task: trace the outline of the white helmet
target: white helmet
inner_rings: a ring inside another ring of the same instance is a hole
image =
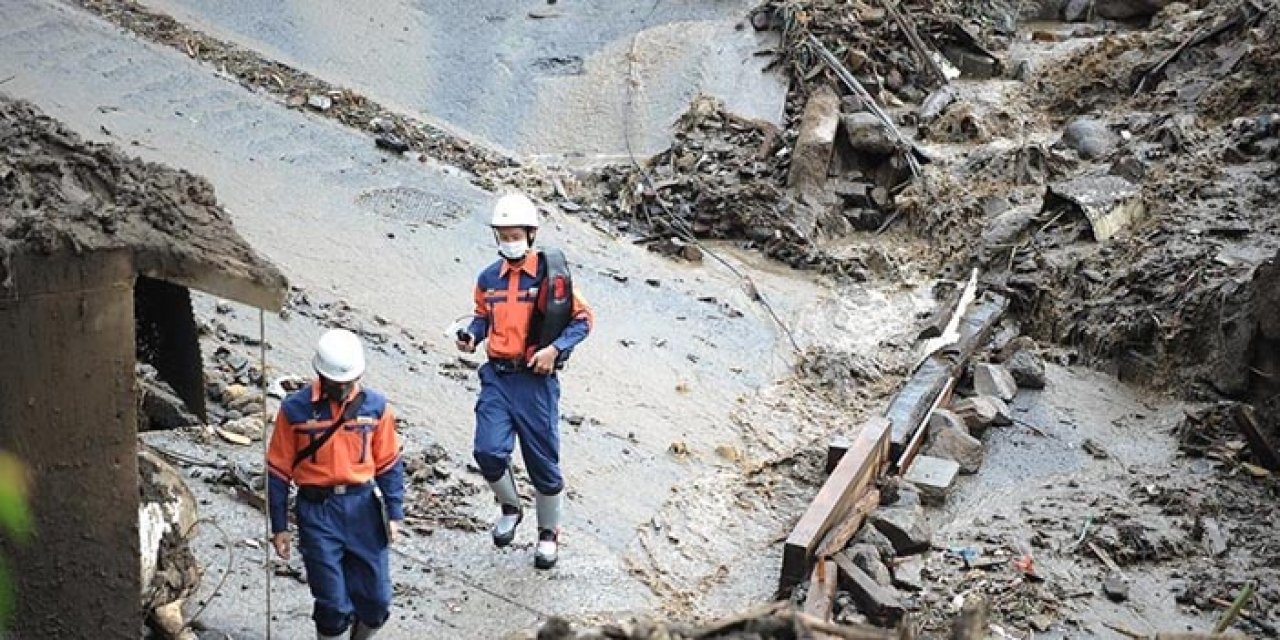
[[[510,193],[499,198],[494,207],[491,224],[492,227],[529,227],[538,228],[539,222],[537,208],[529,198],[519,193]]]
[[[315,371],[324,378],[337,383],[345,383],[354,381],[362,375],[366,366],[363,347],[359,338],[352,332],[342,329],[332,329],[321,335],[312,363]]]

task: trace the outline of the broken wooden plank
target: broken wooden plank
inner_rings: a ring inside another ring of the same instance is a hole
[[[878,489],[870,488],[855,504],[839,525],[832,528],[823,539],[815,553],[815,558],[825,560],[844,548],[861,527],[866,518],[880,503],[880,493]]]
[[[957,308],[961,295],[961,290],[952,288],[941,295],[937,305],[928,318],[916,338],[922,340],[942,336]]]
[[[875,416],[866,422],[852,445],[823,485],[788,537],[785,544],[780,584],[782,589],[790,588],[807,577],[810,563],[823,537],[847,515],[874,480],[887,460],[889,449],[890,422],[886,419]]]
[[[1261,430],[1257,420],[1255,411],[1252,406],[1242,404],[1237,407],[1234,417],[1234,421],[1238,429],[1247,440],[1250,452],[1259,465],[1271,471],[1280,471],[1280,455],[1275,447]]]
[[[905,608],[895,592],[880,585],[864,571],[855,565],[845,552],[834,554],[832,559],[839,569],[841,586],[848,591],[861,612],[876,621],[895,621],[903,615]]]
[[[825,621],[831,620],[835,601],[838,574],[835,562],[830,560],[823,560],[815,563],[809,583],[809,587],[803,609],[807,613]]]

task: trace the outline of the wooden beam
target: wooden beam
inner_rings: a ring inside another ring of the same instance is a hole
[[[838,567],[842,577],[841,584],[850,594],[860,610],[874,621],[896,623],[906,611],[896,592],[880,585],[864,571],[855,565],[845,552],[834,554],[832,560]]]
[[[874,417],[866,422],[850,448],[819,491],[787,539],[785,546],[780,587],[785,590],[808,577],[810,563],[818,546],[827,532],[844,518],[880,472],[886,462],[889,451],[890,422],[882,417]]]
[[[880,493],[878,489],[870,488],[854,505],[848,514],[839,524],[831,529],[823,539],[815,553],[815,557],[820,560],[825,560],[844,548],[861,527],[866,517],[879,506],[880,498]]]
[[[832,618],[837,587],[838,574],[835,562],[830,560],[815,562],[809,583],[809,587],[803,609],[805,613],[829,622]]]

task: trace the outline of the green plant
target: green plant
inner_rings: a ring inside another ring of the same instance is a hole
[[[4,535],[18,543],[25,543],[31,536],[34,528],[32,515],[28,504],[29,484],[27,466],[15,455],[0,450],[0,535]],[[6,628],[11,614],[14,600],[14,591],[8,575],[7,562],[0,556],[0,638]]]

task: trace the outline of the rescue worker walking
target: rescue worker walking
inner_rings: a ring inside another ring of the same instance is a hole
[[[290,554],[287,509],[290,483],[298,485],[296,507],[298,542],[314,602],[313,617],[320,640],[348,637],[358,640],[370,639],[387,622],[392,594],[389,569],[389,550],[403,518],[403,468],[393,412],[382,393],[358,385],[366,364],[362,345],[357,335],[337,328],[321,336],[312,363],[317,376],[311,385],[289,395],[281,404],[268,449],[269,506],[273,545],[278,555],[287,560]]]
[[[534,488],[538,535],[534,566],[549,570],[557,562],[564,484],[559,464],[559,382],[556,372],[591,329],[594,314],[582,298],[574,292],[562,254],[558,250],[534,251],[532,247],[540,223],[535,205],[522,194],[509,194],[500,198],[493,209],[491,225],[501,258],[479,274],[474,292],[475,314],[467,330],[459,332],[457,346],[463,352],[474,352],[480,341],[487,341],[488,362],[479,369],[481,387],[475,409],[474,457],[502,509],[491,533],[495,545],[503,548],[512,542],[524,515],[509,461],[517,438]]]

